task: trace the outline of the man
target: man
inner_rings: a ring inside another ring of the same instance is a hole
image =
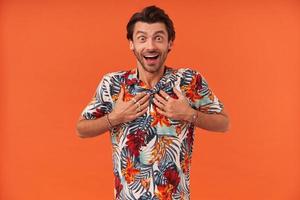
[[[165,66],[166,59],[175,38],[175,33],[172,21],[163,10],[155,6],[149,6],[132,16],[127,25],[127,36],[130,48],[136,57],[137,65],[135,69],[106,74],[101,81],[92,100],[84,110],[77,125],[78,135],[83,138],[96,136],[110,130],[113,152],[113,171],[115,178],[115,199],[127,200],[136,199],[144,200],[153,199],[167,200],[172,199],[190,199],[189,184],[189,177],[194,131],[195,126],[204,129],[219,132],[225,132],[228,128],[228,118],[224,111],[222,104],[208,87],[207,83],[201,74],[189,68],[175,69]]]

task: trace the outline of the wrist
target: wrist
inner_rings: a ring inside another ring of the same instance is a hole
[[[198,117],[198,111],[192,108],[191,109],[190,108],[188,112],[187,110],[186,120],[185,121],[189,122],[194,124],[196,121]]]
[[[121,120],[118,116],[119,115],[117,115],[113,112],[111,113],[108,114],[108,115],[110,122],[112,126],[113,127],[123,122]]]

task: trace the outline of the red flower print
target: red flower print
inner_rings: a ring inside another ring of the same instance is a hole
[[[122,86],[121,86],[124,92],[124,96],[123,100],[126,102],[127,101],[129,101],[135,96],[130,93],[129,92],[123,83]]]
[[[139,156],[140,152],[140,148],[143,146],[145,146],[145,138],[146,132],[143,131],[139,129],[136,133],[128,134],[127,137],[128,140],[127,140],[126,144],[128,147],[129,152],[133,155],[137,157]]]
[[[151,89],[149,85],[148,87],[144,82],[140,80],[138,85],[142,88],[147,89]]]
[[[201,99],[201,96],[194,90],[188,87],[187,86],[186,97],[188,98],[193,102],[194,102],[198,99]]]
[[[154,120],[151,125],[154,126],[155,126],[159,123],[161,126],[166,125],[164,126],[170,127],[170,123],[167,117],[157,112],[157,109],[155,105],[154,108],[154,112],[151,112],[151,114],[154,119]]]
[[[172,200],[172,195],[173,185],[169,184],[164,184],[166,185],[159,185],[157,186],[158,192],[156,192],[156,196],[160,199],[158,200]]]
[[[194,138],[193,133],[194,135],[194,128],[195,127],[191,126],[188,128],[187,139],[187,143],[189,150],[191,148],[193,144]]]
[[[137,174],[141,171],[139,170],[135,168],[134,168],[132,160],[128,157],[127,158],[127,164],[126,168],[122,170],[122,173],[125,178],[126,182],[129,184],[133,182],[136,174]]]
[[[190,99],[191,99],[191,101],[195,102],[195,100],[200,99],[201,99],[201,97],[198,93],[198,91],[202,88],[201,81],[202,83],[202,78],[200,74],[199,74],[195,76],[194,76],[190,84],[185,88],[186,92],[186,97]]]
[[[96,117],[94,118],[99,118],[105,115],[105,114],[100,108],[96,108],[96,111],[95,111],[91,114]]]
[[[199,74],[197,74],[195,80],[195,87],[194,85],[195,89],[196,90],[200,91],[202,88],[202,76]]]
[[[130,70],[128,71],[124,74],[125,84],[128,85],[132,85],[137,83],[138,82],[137,78],[131,78],[128,76],[135,74],[135,71],[134,70]]]
[[[119,176],[114,175],[115,177],[115,183],[116,197],[118,197],[119,196],[122,189],[123,189],[123,185],[121,183]]]
[[[175,169],[170,168],[168,169],[164,172],[164,176],[166,177],[168,183],[172,185],[173,187],[173,191],[171,192],[175,192],[180,181],[180,179],[178,171]]]
[[[188,171],[190,163],[190,161],[189,157],[187,153],[185,153],[184,158],[181,163],[181,166],[184,174],[185,172],[185,175]]]

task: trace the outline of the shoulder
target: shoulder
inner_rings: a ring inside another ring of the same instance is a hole
[[[176,74],[180,82],[180,86],[183,87],[197,87],[197,89],[201,89],[202,87],[206,87],[207,84],[205,79],[200,72],[192,68],[186,67],[184,68],[180,68],[176,69]]]
[[[108,79],[122,77],[127,73],[129,72],[124,70],[123,70],[121,71],[116,71],[107,73],[103,75],[103,77],[104,79]]]
[[[174,68],[174,71],[178,74],[183,74],[187,73],[196,74],[200,74],[200,72],[199,72],[193,68],[191,67],[182,67],[178,68]]]
[[[202,74],[198,71],[192,68],[188,67],[183,67],[181,68],[175,69],[176,73],[177,76],[182,79],[190,79],[197,76],[198,77],[202,77]]]
[[[100,81],[97,87],[97,92],[99,96],[99,97],[105,93],[106,93],[108,97],[109,95],[112,96],[118,93],[122,84],[124,81],[124,77],[128,71],[123,70],[121,71],[116,71],[107,73],[103,75],[102,76]]]

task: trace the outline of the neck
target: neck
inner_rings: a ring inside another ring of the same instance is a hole
[[[139,75],[139,79],[145,83],[147,87],[153,88],[162,77],[163,77],[165,70],[166,67],[165,66],[161,67],[158,71],[154,72],[149,72],[145,70],[144,69],[144,68],[140,66],[136,67],[138,68]]]

